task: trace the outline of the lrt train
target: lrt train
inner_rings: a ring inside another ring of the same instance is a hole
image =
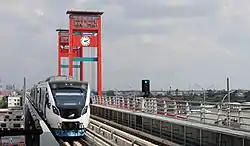
[[[79,137],[84,136],[85,132],[90,120],[90,88],[88,83],[86,82],[75,80],[71,77],[67,76],[50,76],[45,81],[41,81],[37,84],[32,87],[30,94],[30,100],[35,108],[41,115],[53,132],[56,137]]]

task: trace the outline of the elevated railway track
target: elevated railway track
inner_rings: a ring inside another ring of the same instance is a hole
[[[157,146],[157,145],[153,143],[133,135],[112,127],[96,120],[90,119],[90,123],[86,133],[84,137],[83,138],[73,139],[60,139],[58,140],[61,146],[131,146]]]
[[[157,146],[157,145],[153,143],[133,135],[112,127],[106,124],[100,122],[96,120],[90,119],[90,123],[86,133],[84,137],[83,138],[73,139],[60,139],[58,140],[61,146],[131,146]]]
[[[97,119],[92,119],[91,117],[90,122],[87,131],[84,137],[77,138],[73,139],[59,139],[55,137],[59,144],[59,145],[64,146],[69,146],[67,145],[74,146],[89,146],[87,145],[96,146],[127,146],[131,145],[136,146],[154,146],[158,145],[154,143],[139,137],[130,133],[130,134],[121,130],[118,129],[111,126],[107,123],[103,123],[101,120]],[[26,101],[28,105],[27,105],[30,110],[31,108],[32,114],[32,115],[36,115],[39,116],[39,115],[27,98]],[[43,121],[42,117],[39,119]]]

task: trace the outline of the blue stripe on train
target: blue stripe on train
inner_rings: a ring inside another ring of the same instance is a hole
[[[86,129],[71,130],[67,130],[57,129],[53,129],[53,133],[54,132],[56,136],[61,137],[77,137],[84,136],[86,132]]]

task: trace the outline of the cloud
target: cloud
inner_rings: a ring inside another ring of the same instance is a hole
[[[125,1],[103,0],[75,0],[69,1],[63,0],[58,3],[57,1],[41,0],[34,1],[28,0],[10,1],[0,1],[1,22],[0,35],[2,51],[0,54],[0,68],[4,70],[0,75],[1,79],[6,82],[13,83],[21,86],[22,78],[26,76],[30,85],[48,76],[56,74],[57,60],[57,49],[56,28],[68,28],[68,17],[65,13],[69,9],[86,10],[95,10],[104,11],[103,18],[103,42],[104,88],[128,88],[128,84],[134,88],[140,89],[140,80],[143,78],[148,78],[152,80],[152,88],[161,89],[159,88],[167,89],[170,85],[174,88],[188,88],[188,85],[196,83],[202,86],[207,86],[213,83],[217,88],[225,88],[225,80],[228,75],[232,79],[232,88],[249,88],[250,84],[246,80],[250,74],[250,70],[247,68],[250,56],[249,47],[250,32],[249,1],[245,0],[236,1],[232,0],[203,0],[199,1],[191,0],[159,0],[155,1],[149,0],[129,0]]]

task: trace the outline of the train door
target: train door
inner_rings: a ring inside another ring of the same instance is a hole
[[[46,117],[47,114],[46,113],[46,106],[47,102],[48,98],[47,100],[48,96],[47,98],[48,94],[47,91],[47,87],[44,88],[45,92],[44,90],[44,94],[43,99],[44,97],[43,104],[43,112],[45,119]]]
[[[36,105],[37,101],[37,89],[35,87],[34,92],[34,98],[33,96],[34,100],[34,104]]]
[[[36,90],[37,95],[36,93],[36,100],[35,104],[38,110],[39,110],[39,105],[40,93],[40,89],[38,87]]]
[[[38,105],[39,112],[43,112],[41,110],[41,103],[40,105],[41,101],[42,95],[42,90],[43,89],[39,88],[39,98],[37,106]]]
[[[49,89],[47,89],[45,96],[45,109],[46,117],[50,117],[52,111],[51,108],[51,102],[49,96]]]
[[[45,89],[43,86],[41,89],[41,98],[39,104],[40,102],[40,110],[43,115],[44,113],[44,103],[45,93]]]

